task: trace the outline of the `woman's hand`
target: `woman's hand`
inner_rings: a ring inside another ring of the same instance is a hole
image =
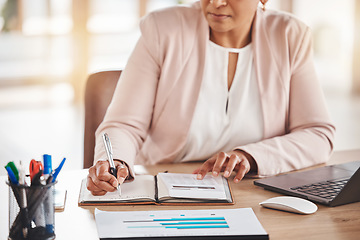
[[[100,161],[96,162],[96,164],[89,168],[89,173],[87,177],[87,189],[94,195],[103,195],[107,192],[111,192],[116,190],[118,185],[123,183],[127,179],[129,175],[129,171],[127,165],[118,160],[114,160],[115,166],[117,170],[117,179],[109,172],[109,165],[108,161]]]
[[[213,176],[218,176],[220,172],[224,171],[223,176],[227,178],[230,176],[233,171],[237,172],[234,178],[234,182],[236,183],[243,179],[244,176],[250,171],[257,171],[257,166],[255,161],[252,156],[245,152],[238,150],[229,152],[225,153],[226,152],[221,152],[215,155],[204,162],[200,168],[197,169],[192,173],[197,174],[197,178],[200,180],[204,178],[207,173],[211,171]]]

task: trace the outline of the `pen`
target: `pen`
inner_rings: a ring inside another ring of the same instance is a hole
[[[19,182],[22,186],[21,187],[21,198],[20,207],[22,216],[23,226],[23,234],[24,238],[27,238],[29,224],[29,220],[27,204],[27,197],[25,187],[25,170],[23,165],[21,161],[20,160]]]
[[[19,184],[25,185],[25,179],[26,175],[24,167],[22,163],[22,161],[20,161],[19,164]]]
[[[52,182],[55,182],[57,177],[63,166],[65,162],[66,158],[63,158],[63,159],[59,165],[54,171],[53,175],[52,176]]]
[[[105,134],[104,132],[103,136],[103,140],[106,152],[108,157],[108,161],[110,165],[110,170],[109,170],[112,175],[117,179],[117,171],[114,163],[111,143],[109,138],[106,132]],[[117,188],[117,190],[120,190],[120,185],[118,185]]]

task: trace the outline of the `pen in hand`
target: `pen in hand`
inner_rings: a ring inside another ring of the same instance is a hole
[[[109,172],[117,179],[117,170],[115,166],[115,164],[113,158],[112,148],[110,140],[106,132],[105,134],[104,132],[103,136],[103,140],[106,152],[108,157],[108,161],[110,166]],[[121,191],[120,186],[119,184],[117,187],[117,189],[121,196]]]

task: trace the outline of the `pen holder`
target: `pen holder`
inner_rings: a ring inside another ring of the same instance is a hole
[[[36,186],[31,186],[17,185],[7,182],[9,189],[9,233],[8,240],[29,239],[35,239],[40,240],[55,239],[54,204],[54,187],[55,183],[50,183],[46,185]]]

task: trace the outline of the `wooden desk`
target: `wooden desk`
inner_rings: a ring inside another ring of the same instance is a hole
[[[268,191],[253,185],[253,179],[246,179],[237,184],[231,184],[236,204],[232,206],[208,206],[204,207],[198,206],[194,207],[172,206],[155,206],[151,205],[137,206],[99,207],[102,210],[110,210],[127,211],[144,210],[197,209],[218,208],[235,208],[252,207],[259,220],[269,235],[271,240],[282,239],[359,239],[360,233],[360,202],[332,208],[319,205],[319,209],[315,214],[309,215],[301,215],[262,208],[258,203],[271,197],[279,196],[280,194]],[[81,179],[85,178],[87,174],[87,170],[62,172],[59,176],[59,182],[57,187],[67,188],[68,192],[65,211],[55,213],[55,225],[56,239],[62,240],[77,239],[98,239],[97,231],[93,213],[95,207],[79,207],[77,205]],[[0,202],[1,206],[0,211],[0,239],[7,239],[8,231],[8,189],[5,183],[5,176],[0,176]],[[188,163],[180,165],[174,164],[169,164],[145,167],[149,174],[155,174],[159,172],[167,170],[170,172],[185,172],[190,173],[199,163]],[[328,164],[330,164],[360,160],[360,149],[339,152],[335,153]]]

